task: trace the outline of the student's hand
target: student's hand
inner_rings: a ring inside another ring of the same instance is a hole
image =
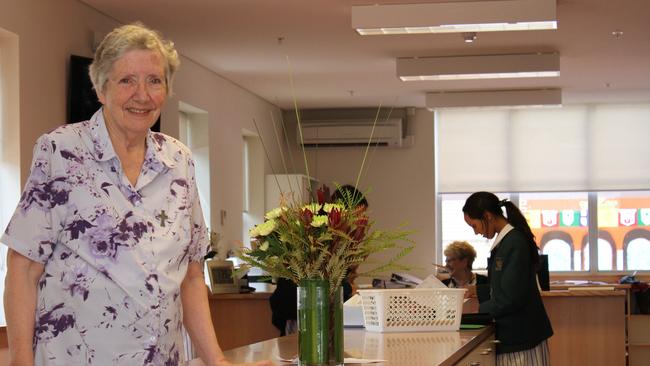
[[[464,295],[465,298],[470,298],[475,297],[477,296],[476,289],[476,285],[468,285],[465,287],[467,290]]]

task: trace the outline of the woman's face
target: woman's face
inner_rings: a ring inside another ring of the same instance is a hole
[[[491,239],[495,236],[496,232],[493,224],[494,220],[491,219],[491,215],[488,213],[486,213],[485,220],[477,219],[470,218],[466,213],[464,216],[465,222],[474,230],[475,235],[481,235],[487,239]]]
[[[103,89],[98,95],[99,101],[104,105],[104,115],[106,122],[126,135],[134,135],[146,134],[149,129],[159,117],[161,108],[166,98],[167,92],[165,77],[165,70],[162,56],[157,52],[146,50],[132,50],[123,54],[113,65]]]
[[[461,258],[453,254],[450,255],[445,258],[445,264],[451,276],[454,277],[457,273],[461,273],[468,269],[468,258]]]

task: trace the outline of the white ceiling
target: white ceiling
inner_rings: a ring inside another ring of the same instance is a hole
[[[174,41],[180,53],[218,74],[284,109],[293,109],[293,99],[288,75],[293,74],[296,98],[300,108],[376,107],[380,105],[424,107],[426,91],[530,88],[545,87],[562,88],[564,104],[581,103],[650,101],[650,4],[650,0],[557,0],[558,30],[479,33],[475,43],[465,44],[460,34],[360,36],[351,27],[351,6],[379,3],[443,2],[439,0],[387,0],[79,0],[122,23],[138,20],[159,31]],[[395,62],[396,57],[517,53],[558,51],[560,55],[561,74],[559,78],[462,81],[436,81],[402,82],[396,77]],[[618,38],[611,34],[617,29],[624,33]]]

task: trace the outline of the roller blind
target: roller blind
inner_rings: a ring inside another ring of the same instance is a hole
[[[556,108],[476,110],[442,110],[435,113],[438,174],[438,189],[439,193],[470,192],[481,190],[504,192],[649,189],[650,182],[650,104],[619,104],[615,105],[587,105]]]

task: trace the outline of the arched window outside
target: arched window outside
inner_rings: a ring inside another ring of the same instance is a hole
[[[624,239],[624,252],[625,270],[646,270],[650,269],[650,230],[642,229],[636,229],[627,233]]]
[[[572,271],[572,253],[571,245],[567,242],[561,239],[552,239],[545,243],[542,250],[543,254],[547,254],[549,259],[549,271]]]
[[[627,268],[629,270],[647,270],[650,266],[650,241],[646,239],[642,238],[638,238],[633,240],[628,243],[626,252]]]
[[[540,246],[542,250],[542,254],[548,254],[549,271],[569,271],[573,270],[573,254],[572,245],[573,241],[570,234],[559,230],[545,233],[540,240]]]
[[[598,238],[598,271],[609,271],[613,270],[614,256],[614,248],[611,242],[603,238]],[[583,248],[584,268],[589,269],[589,243],[586,243]]]

